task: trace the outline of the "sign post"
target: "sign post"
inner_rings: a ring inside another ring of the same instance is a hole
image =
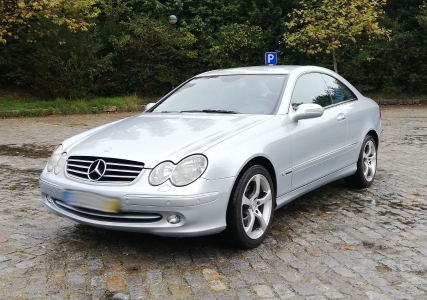
[[[275,52],[266,52],[265,55],[265,64],[268,65],[277,65],[277,53]]]

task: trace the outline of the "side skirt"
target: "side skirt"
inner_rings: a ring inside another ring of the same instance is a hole
[[[297,189],[292,191],[275,199],[277,204],[276,209],[277,209],[285,205],[294,200],[300,196],[309,192],[319,187],[331,182],[351,175],[355,173],[357,169],[357,163],[351,165],[325,176]]]

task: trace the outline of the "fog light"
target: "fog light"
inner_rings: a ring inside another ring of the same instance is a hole
[[[176,224],[180,222],[180,217],[177,215],[170,215],[167,219],[168,222],[172,224]]]

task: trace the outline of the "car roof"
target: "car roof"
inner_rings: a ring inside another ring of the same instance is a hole
[[[236,75],[253,74],[251,75],[260,74],[289,74],[293,70],[294,70],[303,66],[289,65],[275,65],[273,66],[256,66],[246,67],[234,68],[226,69],[214,70],[199,74],[195,77],[208,76],[231,75]]]

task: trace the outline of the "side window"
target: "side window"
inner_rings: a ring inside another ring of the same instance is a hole
[[[331,99],[328,93],[328,88],[325,83],[325,82],[320,73],[311,73],[300,76],[295,86],[292,97],[291,102],[293,109],[296,110],[299,105],[309,103],[319,104],[323,107],[327,106],[331,104]]]
[[[328,91],[330,95],[332,103],[333,104],[334,104],[345,101],[352,100],[357,100],[357,97],[355,95],[350,89],[337,79],[332,77],[328,75],[322,74],[323,77],[328,87]]]

